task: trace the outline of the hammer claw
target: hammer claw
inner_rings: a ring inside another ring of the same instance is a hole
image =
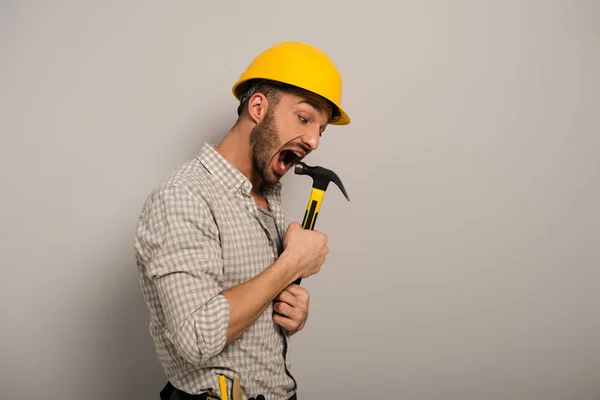
[[[347,201],[350,201],[349,197],[343,184],[339,178],[337,178],[337,181],[336,183],[337,185],[344,195],[346,197]],[[337,175],[335,176],[337,177]]]
[[[330,182],[334,182],[342,192],[348,201],[350,200],[345,188],[341,180],[336,173],[331,170],[318,166],[309,166],[302,162],[298,162],[295,166],[295,173],[299,175],[307,175],[313,178],[313,187],[324,191],[326,190]]]

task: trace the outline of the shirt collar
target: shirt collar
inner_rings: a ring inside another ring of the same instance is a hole
[[[204,143],[203,147],[197,157],[200,163],[227,188],[233,191],[238,191],[249,197],[252,186],[250,181],[236,168],[224,158],[221,154],[217,152],[214,144]],[[276,184],[263,188],[263,195],[271,197],[279,197],[282,185],[278,181]]]

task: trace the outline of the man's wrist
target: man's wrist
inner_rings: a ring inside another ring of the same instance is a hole
[[[285,277],[286,282],[286,286],[290,284],[300,277],[300,272],[297,271],[297,266],[299,262],[299,257],[293,253],[289,251],[284,251],[278,259],[276,264],[281,268]]]

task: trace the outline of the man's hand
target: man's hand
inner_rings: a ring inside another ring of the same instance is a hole
[[[308,316],[309,300],[309,294],[307,290],[300,286],[292,283],[285,288],[274,300],[273,309],[274,310],[273,317],[274,322],[287,330],[290,335],[296,333],[304,328]]]
[[[327,235],[319,231],[303,229],[299,222],[296,221],[289,224],[284,239],[284,254],[293,260],[297,267],[298,277],[305,278],[318,273],[325,261],[325,258],[329,251],[327,244]]]

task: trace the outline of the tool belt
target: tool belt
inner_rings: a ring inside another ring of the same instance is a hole
[[[160,393],[160,399],[163,400],[219,400],[219,399],[208,395],[207,393],[199,394],[190,394],[176,388],[169,382],[167,383]]]
[[[222,400],[206,393],[200,394],[190,394],[180,390],[176,388],[169,382],[167,383],[160,393],[160,399],[163,400]],[[258,395],[256,398],[252,397],[246,400],[266,400],[263,395]],[[288,400],[297,400],[296,393]],[[233,398],[230,400],[244,400],[240,399]]]

